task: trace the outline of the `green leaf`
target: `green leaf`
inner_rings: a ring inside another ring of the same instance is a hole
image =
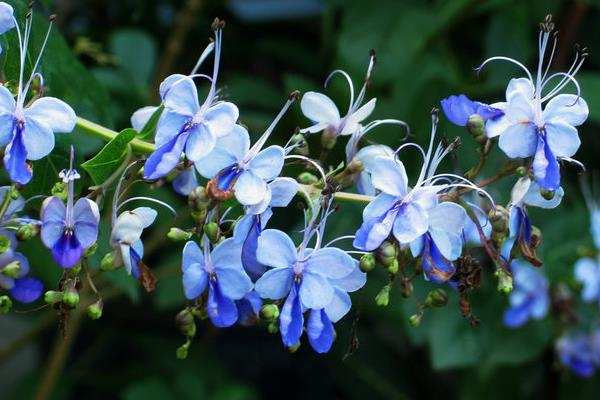
[[[153,39],[150,35],[143,31],[131,29],[116,31],[110,38],[110,48],[117,58],[119,67],[122,71],[127,73],[128,77],[137,85],[145,86],[150,81],[156,59],[156,45]]]
[[[591,121],[600,122],[600,73],[583,73],[577,76],[577,79],[581,87],[582,93],[582,97],[587,101],[590,111],[589,116]]]
[[[127,128],[122,131],[108,143],[91,159],[82,164],[83,167],[97,185],[101,184],[107,179],[126,161],[127,155],[128,143],[135,138],[137,132],[131,128]]]
[[[164,109],[164,105],[160,105],[152,115],[148,121],[137,135],[137,138],[144,140],[153,136],[156,130],[157,124],[160,117]]]

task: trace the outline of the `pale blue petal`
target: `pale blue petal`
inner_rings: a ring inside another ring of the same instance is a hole
[[[467,214],[463,207],[453,202],[441,202],[436,207],[429,211],[429,227],[442,230],[458,235],[462,232],[467,218]]]
[[[183,79],[189,78],[188,77],[188,76],[181,74],[172,74],[165,78],[161,83],[159,87],[159,93],[161,98],[164,98],[174,83],[176,83]]]
[[[220,287],[219,281],[210,281],[209,286],[209,293],[207,301],[207,312],[213,324],[218,327],[228,327],[232,325],[237,321],[238,315],[237,308],[234,301],[223,294]]]
[[[284,298],[290,291],[293,280],[293,270],[289,267],[281,267],[268,270],[257,281],[255,285],[255,290],[262,298],[276,300]]]
[[[407,203],[401,207],[396,217],[393,227],[393,234],[400,244],[408,244],[426,232],[428,228],[428,219],[427,214],[420,206],[415,203]]]
[[[224,268],[235,268],[243,272],[243,269],[241,259],[241,244],[232,238],[221,241],[212,251],[211,256],[212,263],[215,269]]]
[[[191,129],[185,145],[185,149],[184,151],[186,156],[190,161],[195,162],[211,153],[216,144],[216,136],[203,126],[198,124],[195,128]]]
[[[354,260],[355,266],[351,273],[341,278],[337,279],[329,279],[330,282],[334,287],[339,288],[347,292],[353,292],[360,289],[366,284],[367,274],[363,272],[359,269],[358,262],[357,260]]]
[[[53,196],[45,199],[42,205],[41,212],[41,218],[42,224],[40,233],[42,241],[47,248],[53,248],[54,246],[62,236],[65,228],[65,224],[66,208],[62,200]]]
[[[377,189],[385,193],[398,197],[402,197],[406,195],[407,191],[407,178],[404,166],[401,162],[397,162],[393,159],[386,157],[377,157],[371,169],[371,178],[373,186]]]
[[[333,101],[327,96],[321,93],[309,91],[303,95],[300,106],[302,111],[305,116],[314,122],[319,123],[325,123],[336,127],[340,120],[340,115],[337,107]]]
[[[197,89],[193,80],[188,77],[182,77],[170,86],[163,99],[165,107],[177,113],[188,116],[194,116],[199,110],[199,106]]]
[[[284,155],[285,153],[282,147],[274,145],[261,150],[249,163],[248,169],[257,176],[265,180],[270,180],[278,176],[282,169],[284,161]]]
[[[176,178],[172,181],[173,188],[176,192],[182,195],[187,196],[196,188],[199,186],[194,167],[190,166],[178,174]]]
[[[27,160],[37,160],[42,158],[49,154],[53,150],[55,143],[55,137],[50,127],[44,123],[39,122],[39,121],[26,116],[25,119],[25,126],[23,132],[23,141],[27,154]]]
[[[298,191],[299,187],[298,183],[295,179],[286,177],[276,178],[268,184],[271,191],[271,200],[269,205],[272,207],[287,207],[291,201]]]
[[[258,261],[265,265],[273,267],[292,267],[295,263],[297,259],[297,251],[295,245],[288,235],[281,231],[273,229],[269,229],[263,231],[259,239],[257,254]]]
[[[301,307],[299,296],[297,292],[297,286],[293,285],[289,295],[286,300],[281,310],[280,319],[280,329],[283,343],[289,347],[293,346],[299,343],[302,334],[304,322],[302,306]]]
[[[34,101],[32,105],[25,109],[26,122],[28,118],[35,120],[40,125],[48,127],[54,132],[70,132],[74,129],[76,121],[76,116],[74,110],[66,103],[59,99],[52,97],[43,97]]]
[[[159,108],[154,106],[145,106],[135,111],[130,118],[130,122],[133,128],[139,132],[141,131],[148,122],[154,113]]]
[[[328,278],[335,279],[339,279],[348,275],[353,271],[355,264],[353,258],[345,252],[340,249],[332,247],[325,247],[311,253],[306,262],[305,270],[322,275]]]
[[[182,278],[183,280],[184,296],[185,294],[186,299],[191,300],[195,299],[201,295],[206,289],[208,281],[208,275],[199,263],[192,263],[185,269],[184,269]]]
[[[189,134],[186,132],[172,138],[169,142],[165,143],[156,149],[145,162],[144,167],[144,178],[150,180],[162,178],[173,170],[179,162],[185,146]]]
[[[528,189],[526,193],[522,199],[522,202],[526,204],[531,206],[543,208],[550,209],[557,207],[561,202],[564,195],[564,191],[562,187],[558,188],[555,192],[553,198],[549,200],[545,199],[541,194],[539,185],[535,182],[531,182]]]
[[[376,218],[366,219],[356,233],[355,238],[353,242],[353,246],[358,249],[366,251],[372,251],[379,247],[384,240],[388,237],[392,230],[398,211],[399,210],[391,210]]]
[[[524,158],[532,156],[536,152],[537,138],[536,127],[530,123],[516,123],[507,128],[500,136],[499,142],[499,146],[509,158]]]
[[[333,288],[326,278],[322,275],[308,271],[304,271],[300,285],[299,295],[303,306],[310,309],[318,309],[323,308],[330,303],[333,297]]]
[[[13,115],[8,113],[0,113],[0,147],[6,146],[9,143],[13,136],[15,119]]]
[[[429,231],[432,239],[439,250],[443,257],[450,261],[456,260],[461,255],[463,243],[461,239],[460,232],[456,233],[434,228]]]
[[[308,323],[307,324],[307,334],[309,338],[309,342],[311,346],[316,352],[321,354],[329,352],[335,338],[335,332],[332,323],[325,312],[322,310],[312,310],[310,314]]]
[[[157,123],[157,128],[155,138],[155,145],[157,148],[165,144],[170,141],[183,131],[186,124],[190,121],[190,117],[179,114],[169,110],[164,110]]]
[[[587,302],[600,301],[600,266],[597,261],[590,258],[582,258],[576,262],[574,269],[575,279],[583,284],[582,299]]]
[[[0,84],[0,112],[2,113],[13,114],[16,107],[16,103],[13,94],[4,86]]]
[[[14,23],[13,10],[12,6],[4,2],[0,2],[0,34],[3,34],[9,30],[15,27]]]
[[[240,174],[233,188],[236,199],[243,205],[253,205],[258,203],[265,198],[267,190],[266,184],[264,180],[249,170],[246,170]]]
[[[585,100],[581,97],[571,94],[559,94],[549,100],[542,114],[543,118],[546,122],[553,122],[558,120],[573,126],[577,126],[583,124],[586,120],[589,114],[589,109]]]
[[[374,218],[380,217],[393,207],[394,203],[398,200],[397,197],[383,193],[381,193],[376,197],[364,208],[363,213],[363,220],[368,220]]]
[[[410,243],[410,247],[411,253],[414,257],[418,257],[422,252],[424,247],[425,241],[423,236],[421,236]]]
[[[203,122],[207,128],[215,137],[219,137],[227,135],[232,132],[239,117],[239,111],[236,105],[230,102],[219,102],[208,109],[204,115]]]
[[[551,123],[546,123],[545,127],[546,131],[546,140],[554,155],[558,157],[572,157],[577,151],[581,144],[581,142],[576,129],[571,125],[565,122],[559,120]]]
[[[252,290],[253,285],[251,280],[247,274],[245,273],[243,269],[234,267],[220,267],[216,269],[217,278],[220,284],[223,294],[227,297],[234,300],[239,300]]]
[[[345,291],[338,288],[334,287],[334,294],[331,302],[324,309],[327,315],[332,322],[336,323],[342,318],[350,311],[351,307],[351,300],[349,295]]]
[[[157,211],[149,207],[138,207],[131,211],[134,213],[141,219],[142,223],[142,227],[145,228],[149,227],[154,221],[158,215]]]
[[[80,198],[75,204],[73,208],[74,226],[74,233],[82,247],[86,249],[93,245],[96,242],[98,234],[98,225],[100,216],[97,204],[91,200],[86,198]]]

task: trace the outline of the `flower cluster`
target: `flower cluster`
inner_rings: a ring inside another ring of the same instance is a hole
[[[176,355],[185,357],[196,331],[196,320],[209,320],[216,328],[263,323],[270,333],[279,333],[284,346],[295,351],[305,332],[311,347],[318,353],[329,352],[337,335],[335,325],[352,310],[351,293],[363,288],[377,263],[383,267],[388,280],[374,300],[385,307],[397,281],[403,298],[412,296],[412,282],[420,277],[437,286],[428,293],[408,322],[418,326],[427,308],[447,305],[447,288],[459,293],[461,312],[473,325],[479,320],[470,312],[469,292],[479,287],[483,261],[493,266],[500,293],[510,293],[510,307],[504,315],[505,325],[514,328],[546,315],[551,305],[550,285],[539,268],[543,263],[536,253],[541,236],[528,214],[528,207],[556,208],[563,198],[559,161],[571,161],[580,144],[576,127],[584,123],[589,112],[575,77],[586,54],[579,54],[568,72],[548,73],[553,54],[545,55],[553,28],[550,18],[543,23],[539,39],[540,56],[535,80],[525,65],[507,57],[491,57],[479,69],[494,60],[507,60],[521,67],[527,76],[508,81],[505,101],[487,104],[457,94],[441,100],[441,107],[449,122],[467,129],[476,141],[481,158],[478,164],[464,174],[445,166],[447,156],[460,148],[459,140],[447,140],[439,136],[440,114],[435,107],[431,113],[431,130],[425,147],[407,139],[412,136],[407,124],[399,119],[370,119],[376,108],[376,98],[365,101],[376,63],[375,53],[370,53],[365,79],[356,97],[352,78],[344,70],[334,70],[325,81],[325,88],[335,76],[348,82],[349,104],[345,115],[329,96],[312,90],[301,96],[300,107],[308,126],[297,129],[284,146],[268,143],[275,129],[300,95],[293,91],[269,126],[254,140],[242,122],[239,108],[223,96],[218,86],[225,23],[217,19],[211,27],[215,38],[205,47],[191,73],[170,75],[159,85],[160,104],[141,108],[130,117],[134,131],[150,133],[134,140],[140,141],[154,134],[154,143],[144,142],[149,157],[131,152],[106,181],[79,196],[74,182],[80,178],[72,148],[69,168],[62,171],[52,193],[41,202],[40,221],[17,216],[26,205],[17,190],[31,180],[33,171],[29,162],[40,159],[54,149],[54,132],[70,132],[78,121],[73,110],[60,100],[31,93],[34,80],[44,83],[39,70],[42,48],[27,79],[23,76],[32,20],[29,12],[23,36],[10,6],[0,1],[0,33],[16,28],[20,46],[20,69],[16,94],[0,85],[0,143],[4,147],[4,165],[13,185],[0,190],[0,284],[16,301],[31,302],[42,293],[41,282],[27,276],[29,268],[26,258],[16,250],[17,240],[31,239],[39,229],[41,240],[63,272],[58,289],[45,292],[44,300],[63,316],[78,305],[78,290],[89,290],[99,299],[87,309],[91,318],[100,318],[103,299],[93,279],[121,267],[151,293],[158,277],[144,261],[143,234],[157,221],[158,211],[148,206],[127,207],[133,202],[153,203],[185,218],[183,227],[172,227],[167,237],[183,244],[181,267],[183,292],[189,304],[175,318],[187,340]],[[566,336],[556,345],[562,361],[581,375],[589,375],[597,364],[598,335],[588,339]],[[327,225],[345,199],[363,203],[362,222],[344,235],[326,242]],[[600,304],[600,266],[598,259],[586,258],[577,262],[576,277],[583,285],[583,300]],[[159,187],[171,181],[176,192],[188,198],[188,209],[177,210],[152,196],[129,196],[131,188],[141,182]],[[273,215],[293,212],[293,198],[301,200],[305,224],[297,230],[285,232],[273,226]],[[96,269],[90,264],[100,236],[101,208],[110,212],[110,249]],[[511,159],[493,178],[479,179],[483,165],[495,143]],[[510,200],[505,207],[494,201],[486,186],[507,176],[515,179]],[[385,125],[404,133],[390,136],[387,145],[366,142],[366,135]],[[335,168],[326,163],[338,142],[346,140],[344,161]],[[407,150],[417,151],[421,167],[409,178],[405,165]],[[600,212],[593,206],[595,244],[600,245]],[[320,133],[319,155],[311,154],[307,139]],[[297,177],[285,176],[292,164],[303,169]],[[212,74],[198,72],[212,55]],[[206,98],[199,98],[199,85],[206,80]],[[575,86],[576,94],[561,93],[568,84]],[[115,190],[111,201],[102,202],[109,190]]]

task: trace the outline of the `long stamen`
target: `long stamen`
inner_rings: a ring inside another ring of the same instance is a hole
[[[507,61],[512,63],[518,66],[524,71],[531,82],[533,82],[533,79],[531,74],[529,71],[523,64],[516,60],[508,57],[502,56],[496,56],[487,59],[474,70],[476,71],[478,75],[480,72],[484,67],[486,65],[490,62],[495,61]]]
[[[352,241],[355,237],[355,235],[347,235],[345,236],[341,236],[332,240],[323,246],[324,247],[328,247],[333,244],[339,241],[350,239],[352,239]]]
[[[214,97],[216,93],[216,86],[218,75],[219,70],[221,53],[222,35],[222,30],[224,26],[224,22],[215,17],[213,24],[213,30],[215,31],[214,54],[213,76],[210,91],[206,101],[211,102]]]
[[[348,108],[348,112],[349,114],[351,110],[354,103],[354,88],[353,83],[350,76],[344,71],[340,69],[337,69],[330,73],[330,74],[326,79],[324,85],[325,89],[327,87],[331,79],[335,74],[339,74],[343,76],[346,80],[348,84],[350,96],[350,99]]]
[[[313,166],[314,166],[321,176],[321,180],[322,179],[324,183],[327,180],[325,172],[319,164],[313,160],[307,157],[300,155],[295,154],[291,155],[287,155],[284,159],[298,159],[309,163]]]
[[[126,167],[123,171],[119,179],[115,188],[115,191],[113,195],[112,207],[111,226],[114,226],[117,216],[117,212],[120,207],[118,204],[121,196],[121,190],[122,184],[126,177],[129,170],[135,165],[141,162],[141,160],[135,160]]]
[[[370,82],[371,75],[376,61],[375,52],[371,49],[369,64],[363,85],[356,100],[350,109],[348,114],[350,114],[358,109],[363,102],[367,87],[369,86]]]
[[[278,123],[282,118],[285,114],[291,105],[295,102],[299,95],[299,91],[293,91],[290,95],[287,101],[276,117],[258,140],[252,147],[249,151],[245,159],[249,160],[253,158],[262,148],[272,132]]]
[[[426,156],[425,152],[421,146],[415,143],[410,142],[412,143],[406,143],[399,146],[395,152],[395,156],[397,161],[400,161],[398,157],[399,153],[404,149],[408,147],[412,147],[417,149],[422,157],[422,161],[424,162],[426,158]]]
[[[401,141],[405,140],[410,134],[410,129],[407,123],[403,121],[394,119],[387,119],[383,120],[377,120],[370,122],[361,129],[351,136],[349,143],[351,143],[352,149],[347,156],[347,162],[350,162],[355,155],[357,151],[359,142],[368,132],[372,130],[378,126],[387,124],[394,125],[399,125],[405,128],[406,132],[405,136],[401,140]]]
[[[564,80],[565,83],[561,85],[560,84],[554,89],[542,98],[541,101],[544,102],[552,97],[558,93],[569,83],[573,83],[576,88],[577,92],[577,99],[574,101],[573,106],[577,102],[579,98],[581,93],[581,89],[579,84],[576,79],[572,75],[568,75],[567,73],[560,72],[554,74],[549,77],[549,79],[560,76],[563,76],[562,83]]]
[[[32,70],[31,75],[23,91],[23,95],[21,99],[22,103],[25,100],[26,94],[33,80],[45,49],[54,23],[55,17],[53,14],[50,18],[49,26],[47,31],[41,48],[39,52],[33,67]]]
[[[23,39],[19,25],[17,21],[14,16],[11,16],[17,33],[19,44],[19,53],[20,59],[19,78],[18,87],[17,100],[17,104],[20,104],[20,99],[22,91],[23,82],[24,66],[24,62],[25,52]]]
[[[213,50],[215,46],[215,43],[211,41],[206,47],[201,54],[196,63],[193,69],[191,70],[190,75],[194,75],[203,63]]]
[[[439,120],[439,110],[435,107],[431,112],[432,126],[430,136],[430,140],[428,150],[423,162],[423,165],[416,184],[415,186],[420,186],[425,178],[427,173],[431,158],[431,154],[433,149],[433,145],[436,133]]]
[[[174,208],[169,205],[166,203],[157,199],[155,199],[143,196],[138,196],[140,197],[133,197],[128,199],[124,201],[117,207],[117,211],[123,207],[125,205],[133,201],[139,200],[143,200],[155,203],[161,205],[166,208],[174,214],[172,215],[177,215],[177,213]]]

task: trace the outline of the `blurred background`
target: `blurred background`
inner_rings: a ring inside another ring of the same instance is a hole
[[[577,157],[591,171],[598,168],[600,109],[600,61],[595,52],[600,45],[600,4],[596,1],[455,0],[451,1],[279,0],[49,0],[37,2],[33,44],[36,49],[47,27],[43,17],[58,13],[57,24],[42,64],[49,95],[61,97],[73,106],[79,115],[118,130],[128,127],[130,114],[140,106],[158,104],[157,86],[168,73],[188,73],[209,40],[211,22],[215,16],[226,20],[220,81],[223,96],[240,106],[242,120],[256,138],[275,116],[291,90],[322,90],[323,80],[335,67],[346,70],[359,88],[367,67],[370,48],[377,52],[377,63],[368,97],[379,98],[373,118],[396,118],[407,121],[420,144],[429,139],[430,110],[449,94],[464,93],[483,101],[503,101],[505,85],[520,72],[507,65],[490,65],[478,78],[473,70],[485,57],[504,54],[536,67],[538,23],[551,12],[561,35],[553,69],[568,70],[576,44],[587,46],[591,54],[578,78],[592,114],[579,131],[583,143]],[[374,297],[387,280],[384,271],[374,270],[365,288],[353,296],[354,309],[336,326],[338,337],[330,354],[317,356],[305,343],[294,355],[283,348],[279,336],[268,334],[264,326],[218,330],[202,323],[186,361],[176,360],[175,349],[185,341],[174,326],[174,315],[185,306],[178,266],[182,245],[164,240],[170,226],[189,226],[185,213],[175,220],[163,210],[159,222],[145,234],[146,261],[160,277],[156,291],[149,296],[121,271],[106,274],[103,282],[104,316],[96,322],[75,311],[62,339],[53,310],[26,312],[36,306],[15,306],[20,312],[0,317],[0,398],[101,399],[153,400],[158,399],[293,399],[516,398],[596,398],[600,390],[600,376],[584,381],[559,368],[552,349],[557,327],[550,318],[513,331],[502,326],[501,319],[508,300],[496,292],[490,265],[485,265],[481,290],[472,297],[472,310],[482,323],[474,328],[461,316],[454,291],[446,308],[426,311],[421,326],[412,329],[406,321],[431,285],[420,283],[411,298],[403,300],[396,286],[387,309],[375,306]],[[564,182],[567,195],[557,210],[531,210],[532,220],[543,231],[542,267],[552,284],[567,282],[578,299],[571,268],[582,248],[591,247],[588,215],[581,194],[578,171],[566,167]],[[47,194],[66,161],[66,147],[74,142],[81,163],[103,145],[99,140],[77,133],[59,138],[59,150],[36,164],[36,180],[26,188],[25,194]],[[36,273],[52,290],[61,273],[37,238],[21,245]],[[476,161],[475,145],[467,134],[442,118],[440,132],[446,137],[462,136],[463,147],[443,168],[464,172]],[[328,236],[352,234],[360,222],[360,207],[343,203],[340,212],[331,217]],[[296,128],[309,125],[296,105],[277,128],[271,142],[284,144]],[[277,212],[272,224],[283,229],[299,229],[301,212]],[[166,188],[140,189],[183,210],[187,201]],[[395,128],[380,128],[370,139],[397,146],[404,134]],[[339,79],[326,90],[342,109],[348,104],[347,86]],[[513,177],[490,188],[497,202],[506,204]],[[101,227],[101,243],[94,266],[108,250],[109,220]],[[598,308],[581,308],[583,328],[598,321]],[[497,150],[482,175],[492,176],[505,159]],[[2,56],[6,81],[11,79],[10,58],[17,50],[10,46]],[[344,142],[339,144],[328,160],[336,166],[342,158]],[[416,175],[419,165],[407,152],[408,177]],[[23,2],[9,1],[19,6],[20,20],[24,19]],[[81,190],[91,184],[82,179]],[[212,71],[212,60],[203,69]]]

